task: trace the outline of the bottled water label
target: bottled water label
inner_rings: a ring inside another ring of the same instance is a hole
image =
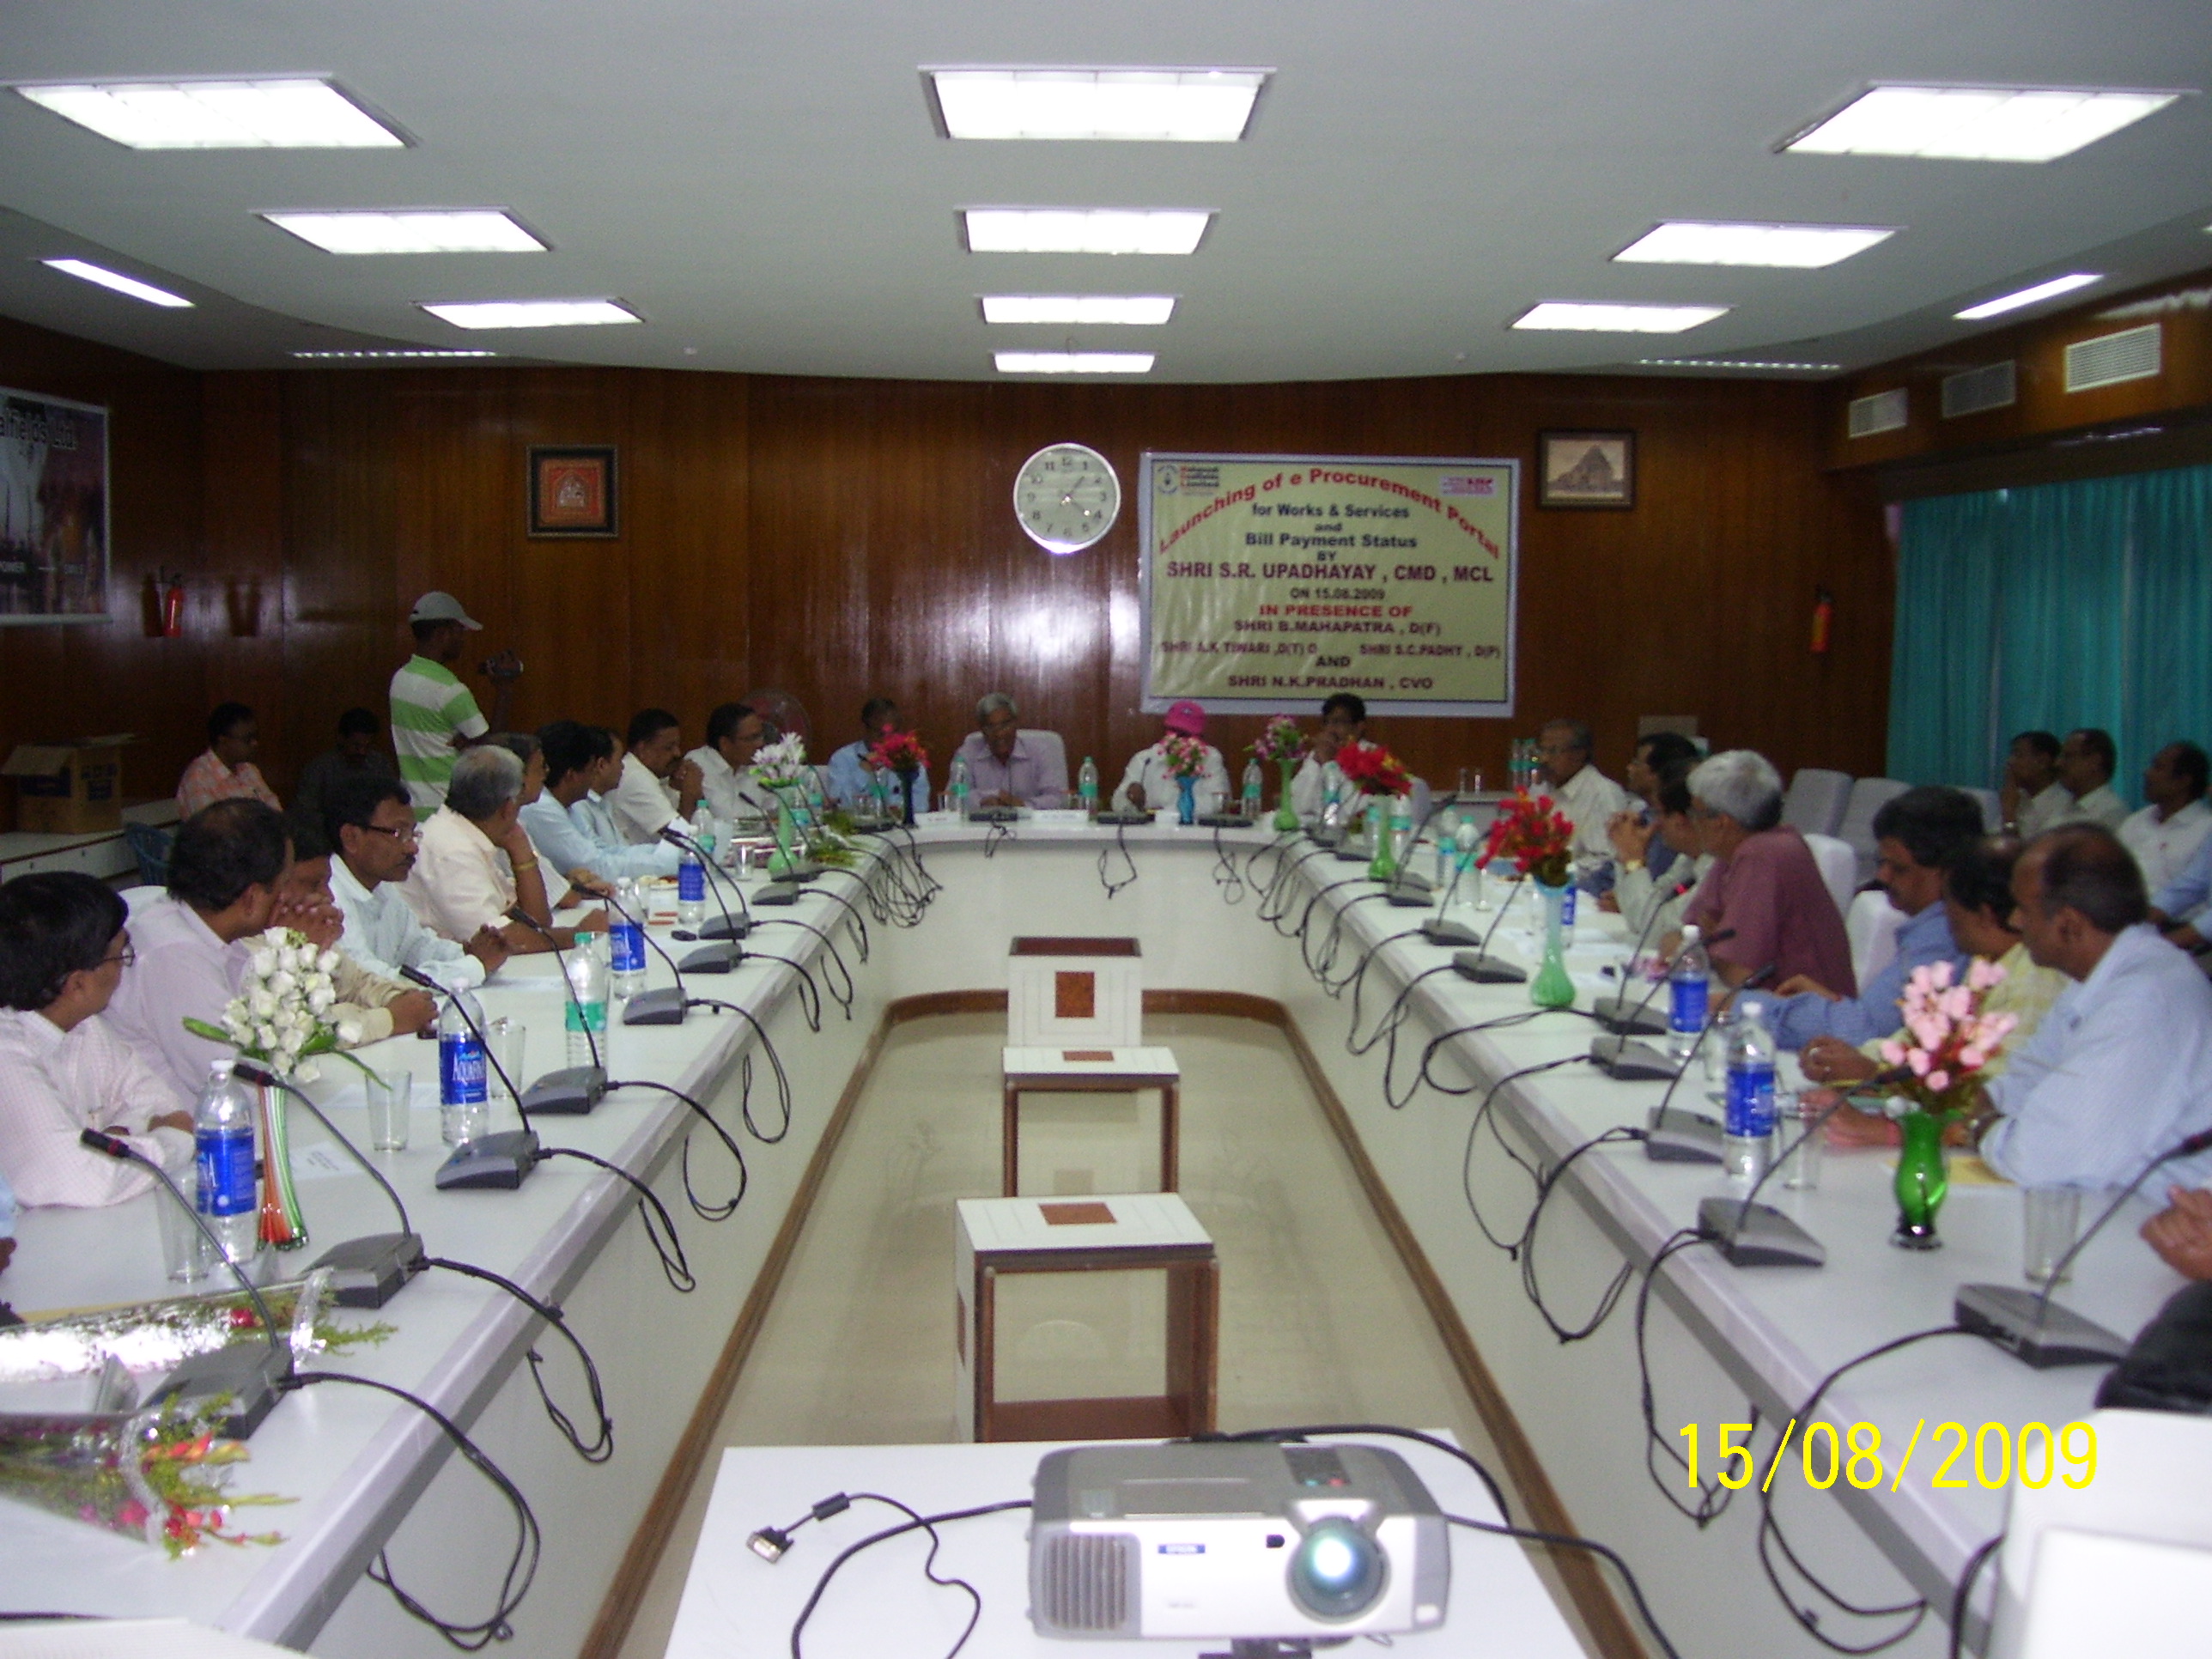
[[[488,1065],[482,1044],[472,1036],[462,1039],[443,1038],[440,1044],[440,1077],[441,1105],[481,1104],[488,1100]]]
[[[1571,928],[1575,926],[1577,904],[1577,888],[1571,882],[1564,894],[1561,908],[1561,921],[1563,927]]]
[[[1731,1139],[1755,1139],[1771,1135],[1775,1123],[1775,1070],[1771,1066],[1731,1066],[1727,1073],[1724,1107],[1724,1133]]]
[[[645,972],[647,967],[643,929],[636,922],[617,922],[611,930],[611,970],[617,975]]]
[[[607,1030],[607,1005],[603,1001],[583,1002],[572,997],[568,1000],[564,1019],[564,1028],[572,1033],[588,1030],[595,1035],[602,1034]]]
[[[1669,1030],[1692,1038],[1701,1032],[1707,1020],[1709,1009],[1709,981],[1702,976],[1692,979],[1674,980],[1670,985]]]
[[[696,860],[686,858],[680,864],[678,874],[679,902],[689,903],[703,903],[705,899],[705,872],[703,865]],[[614,930],[618,941],[624,929],[618,927]],[[621,962],[617,958],[617,969],[621,970]]]
[[[250,1212],[258,1207],[257,1177],[252,1132],[202,1132],[196,1136],[198,1208],[204,1216],[228,1217]]]

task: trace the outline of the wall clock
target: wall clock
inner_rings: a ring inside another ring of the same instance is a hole
[[[1107,534],[1116,520],[1121,502],[1121,487],[1114,469],[1103,455],[1083,445],[1060,442],[1039,450],[1022,465],[1014,484],[1013,502],[1017,517],[1026,534],[1054,556],[1072,554],[1093,544]]]

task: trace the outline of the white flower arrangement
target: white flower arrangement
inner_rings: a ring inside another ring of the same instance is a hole
[[[753,774],[763,786],[774,789],[795,787],[803,781],[807,771],[804,739],[795,732],[757,750],[752,763]]]
[[[273,927],[251,941],[247,971],[217,1026],[187,1018],[185,1025],[197,1035],[234,1045],[241,1055],[264,1063],[280,1075],[304,1084],[319,1075],[309,1058],[358,1043],[363,1035],[357,1021],[327,1018],[337,1000],[332,975],[339,959],[336,950],[322,950],[295,931]]]

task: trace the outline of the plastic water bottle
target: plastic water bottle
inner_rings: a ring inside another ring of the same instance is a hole
[[[611,1067],[609,1011],[611,974],[606,941],[599,934],[580,932],[565,958],[569,994],[564,1012],[567,1064],[572,1068],[598,1065],[604,1069]]]
[[[1457,835],[1460,821],[1456,810],[1447,807],[1438,816],[1437,830],[1434,841],[1434,874],[1432,886],[1440,895],[1451,880],[1457,853]]]
[[[969,771],[963,756],[955,755],[949,768],[947,798],[948,810],[964,817],[967,811],[969,791]]]
[[[1264,787],[1264,776],[1258,761],[1255,758],[1249,761],[1242,776],[1240,790],[1240,811],[1243,817],[1249,821],[1255,822],[1262,816],[1262,800]]]
[[[1393,860],[1401,868],[1411,855],[1413,830],[1410,795],[1401,795],[1395,798],[1391,811],[1389,831]]]
[[[642,922],[644,902],[636,878],[625,877],[617,882],[614,904],[611,908],[610,946],[611,988],[616,998],[626,1000],[645,989],[647,972],[647,949]]]
[[[483,1042],[477,1033],[483,1023],[481,1006],[471,993],[463,989],[448,996],[438,1021],[441,1118],[442,1137],[447,1145],[459,1146],[485,1134],[489,1126],[489,1065]]]
[[[1730,1179],[1754,1182],[1765,1174],[1771,1158],[1776,1117],[1776,1045],[1754,1004],[1741,1006],[1727,1028],[1723,1170]]]
[[[256,1107],[253,1093],[234,1078],[230,1060],[210,1062],[207,1080],[196,1105],[194,1116],[198,1211],[221,1243],[226,1257],[241,1265],[251,1261],[259,1248],[258,1197],[256,1164]]]
[[[1669,1005],[1667,1046],[1670,1058],[1683,1064],[1696,1055],[1708,1018],[1710,991],[1710,960],[1696,925],[1682,928],[1682,941],[1668,974]]]
[[[1080,807],[1088,815],[1095,817],[1098,811],[1100,782],[1098,770],[1093,759],[1087,756],[1083,760],[1079,774],[1078,791]]]
[[[689,847],[678,850],[677,920],[678,927],[696,932],[704,919],[706,905],[706,871],[700,856]],[[638,949],[642,955],[641,939]]]

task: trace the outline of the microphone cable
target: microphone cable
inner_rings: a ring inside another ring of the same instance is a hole
[[[1523,1292],[1561,1345],[1583,1340],[1594,1334],[1610,1316],[1635,1272],[1633,1262],[1624,1261],[1584,1323],[1571,1328],[1563,1325],[1551,1312],[1542,1297],[1536,1273],[1534,1245],[1540,1218],[1548,1200],[1568,1169],[1578,1159],[1598,1146],[1641,1143],[1647,1139],[1647,1131],[1631,1126],[1614,1126],[1572,1149],[1543,1175],[1519,1243],[1517,1257]]]
[[[1948,1659],[1961,1659],[1964,1653],[1964,1626],[1970,1612],[1972,1589],[1984,1565],[2004,1542],[2007,1534],[2002,1531],[1979,1546],[1971,1557],[1954,1590],[1950,1610]]]
[[[983,856],[988,860],[993,859],[1000,846],[1014,842],[1018,838],[1009,822],[994,818],[988,822],[983,846]]]
[[[1493,1105],[1503,1088],[1515,1081],[1589,1059],[1587,1054],[1575,1054],[1511,1071],[1488,1086],[1469,1124],[1462,1161],[1462,1192],[1470,1213],[1486,1240],[1511,1260],[1518,1260],[1521,1239],[1509,1241],[1492,1233],[1481,1212],[1472,1187],[1472,1164],[1478,1136],[1485,1122],[1489,1121],[1492,1138],[1512,1162],[1522,1170],[1540,1190],[1541,1183],[1536,1170],[1504,1138],[1494,1120]]]
[[[738,1014],[753,1028],[759,1046],[767,1056],[777,1084],[781,1124],[775,1135],[763,1134],[754,1120],[750,1099],[753,1079],[752,1056],[749,1049],[741,1059],[741,1118],[748,1132],[763,1144],[773,1145],[781,1141],[788,1133],[793,1119],[793,1103],[791,1083],[781,1057],[759,1018],[749,1009],[735,1003],[708,998],[694,998],[686,1005],[721,1009]]]
[[[775,953],[749,950],[746,953],[747,959],[775,963],[791,969],[797,976],[795,986],[799,1004],[810,1032],[818,1035],[823,1028],[820,990],[808,965],[794,959]],[[734,1008],[732,1004],[717,1003],[709,1005]],[[691,1003],[696,1004],[701,1000],[692,999]]]
[[[1212,837],[1215,860],[1212,878],[1218,895],[1227,905],[1234,907],[1241,904],[1246,893],[1247,883],[1237,866],[1234,850],[1223,841],[1223,825],[1212,825]]]
[[[1117,823],[1113,826],[1114,833],[1111,851],[1118,853],[1127,872],[1125,878],[1116,880],[1109,876],[1108,871],[1109,848],[1102,844],[1096,862],[1097,876],[1109,902],[1139,878],[1139,871],[1127,848],[1126,839],[1126,825]]]
[[[731,1200],[717,1205],[708,1205],[697,1196],[692,1182],[688,1163],[691,1136],[684,1135],[680,1152],[681,1171],[687,1200],[694,1213],[708,1223],[719,1223],[735,1212],[749,1188],[749,1169],[738,1143],[702,1103],[688,1092],[649,1079],[607,1082],[606,1091],[610,1095],[619,1090],[632,1087],[656,1091],[680,1101],[707,1124],[732,1155],[739,1172],[738,1189]],[[687,999],[685,1006],[696,1006],[696,1000]]]
[[[1690,1463],[1668,1437],[1661,1436],[1657,1425],[1655,1388],[1649,1360],[1647,1328],[1651,1291],[1661,1268],[1670,1257],[1693,1246],[1717,1242],[1692,1227],[1676,1231],[1662,1241],[1646,1266],[1636,1299],[1632,1326],[1638,1371],[1640,1407],[1645,1436],[1644,1462],[1647,1474],[1668,1504],[1702,1530],[1724,1513],[1737,1490],[1717,1480],[1711,1485],[1695,1482],[1699,1496],[1694,1504],[1686,1504],[1677,1496],[1674,1481],[1662,1476],[1652,1460],[1654,1449],[1664,1453],[1689,1486]],[[1755,1403],[1746,1406],[1752,1433],[1757,1430],[1762,1417]]]
[[[540,1146],[537,1155],[539,1162],[556,1157],[571,1158],[592,1164],[629,1185],[639,1194],[641,1219],[672,1287],[683,1295],[696,1288],[696,1281],[672,1218],[659,1197],[641,1179],[606,1159],[580,1149],[563,1146]],[[659,1231],[655,1231],[654,1220],[657,1217]]]
[[[799,917],[763,917],[756,923],[756,929],[774,924],[798,927],[815,936],[826,948],[827,960],[834,963],[845,985],[842,992],[825,969],[823,979],[831,996],[849,1022],[856,998],[856,988],[851,972],[835,941],[834,928],[830,933]],[[781,957],[769,957],[770,960],[784,961],[795,967],[799,964]]]
[[[549,1418],[585,1462],[597,1465],[607,1462],[613,1453],[613,1426],[596,1364],[582,1341],[567,1324],[563,1310],[533,1296],[517,1283],[489,1269],[449,1258],[427,1257],[425,1264],[494,1285],[520,1303],[557,1332],[572,1348],[582,1369],[597,1425],[592,1440],[587,1445],[569,1416],[553,1401],[543,1370],[544,1362],[534,1344],[526,1352],[533,1379]]]

